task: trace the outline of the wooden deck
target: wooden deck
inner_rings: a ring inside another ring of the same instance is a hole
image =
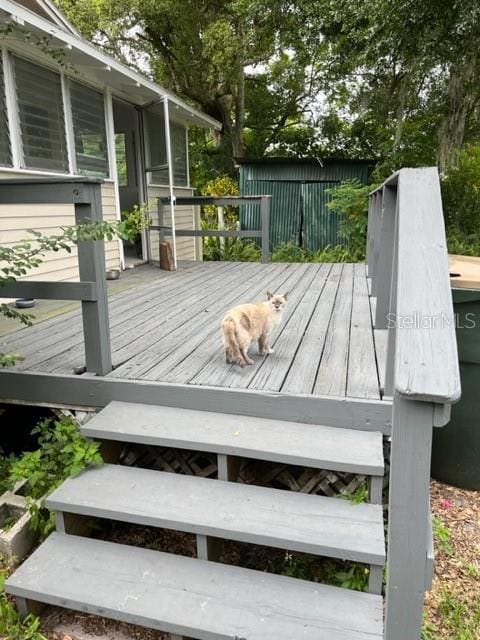
[[[368,399],[380,399],[379,371],[385,360],[384,347],[375,348],[365,264],[199,263],[179,264],[179,271],[172,273],[148,268],[147,278],[138,278],[135,287],[112,294],[109,304],[112,355],[114,370],[109,376],[118,379],[145,380],[181,384]],[[81,313],[79,308],[0,338],[2,350],[21,352],[25,358],[14,370],[45,373],[70,374],[85,363]],[[267,290],[288,292],[288,302],[283,321],[273,340],[274,355],[258,356],[255,348],[251,348],[255,364],[244,369],[225,364],[219,329],[221,319],[228,308],[243,302],[262,300]]]

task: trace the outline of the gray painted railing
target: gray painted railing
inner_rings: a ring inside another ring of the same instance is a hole
[[[105,254],[103,241],[83,241],[78,243],[78,258],[80,282],[20,281],[9,283],[0,288],[0,296],[7,298],[30,297],[40,299],[74,300],[82,302],[83,329],[85,346],[86,371],[98,375],[105,375],[112,370],[107,294],[105,270]],[[0,181],[0,204],[62,204],[74,206],[76,224],[92,221],[102,220],[101,184],[103,180],[95,178],[58,178],[53,179],[20,179]]]
[[[449,406],[460,397],[460,379],[439,178],[436,168],[401,169],[370,195],[367,246],[367,265],[372,297],[376,298],[375,329],[388,329],[387,359],[384,395],[393,399],[388,538],[385,640],[420,639],[425,585],[429,570],[427,555],[431,555],[428,543],[430,534],[429,487],[432,432],[434,426],[442,426],[449,420]]]
[[[254,237],[261,239],[261,263],[269,263],[270,255],[270,227],[271,195],[263,195],[261,196],[228,196],[218,197],[202,196],[176,197],[174,205],[186,205],[201,206],[205,205],[222,206],[236,206],[256,204],[260,205],[261,230],[226,230],[204,229],[175,229],[175,236],[200,237],[235,237],[239,238]],[[159,225],[150,225],[150,230],[160,231],[162,235],[171,235],[173,232],[171,228],[163,224],[164,216],[164,206],[171,203],[170,197],[160,197],[158,201],[158,209]]]

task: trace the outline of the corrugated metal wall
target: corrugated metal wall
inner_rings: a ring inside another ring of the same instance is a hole
[[[328,210],[327,204],[331,198],[327,191],[346,180],[357,179],[363,183],[367,184],[369,167],[366,162],[340,161],[327,161],[322,164],[314,160],[310,161],[272,161],[258,162],[242,164],[240,168],[240,194],[245,195],[272,195],[271,226],[270,236],[272,248],[286,242],[294,242],[314,252],[329,245],[336,245],[344,242],[340,234],[341,217]],[[246,206],[240,208],[240,221],[242,229],[257,229],[261,227],[258,206]]]

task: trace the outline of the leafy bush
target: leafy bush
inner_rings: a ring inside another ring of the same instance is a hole
[[[33,430],[32,435],[37,435],[39,448],[31,452],[26,452],[11,464],[9,474],[9,482],[12,486],[17,480],[27,479],[26,494],[32,519],[32,526],[40,532],[42,536],[48,535],[53,528],[53,517],[38,504],[38,500],[58,487],[66,478],[77,475],[84,469],[90,466],[102,464],[102,458],[99,452],[99,444],[85,439],[80,433],[76,424],[72,419],[66,417],[56,421],[50,420],[41,421]]]
[[[328,246],[323,249],[313,252],[303,248],[292,242],[288,242],[277,246],[273,251],[271,257],[271,262],[295,262],[293,263],[312,262],[318,263],[327,262],[353,262],[358,261],[357,256],[353,255],[348,247],[342,245],[332,246]]]
[[[442,181],[442,198],[446,225],[450,235],[458,239],[462,238],[466,244],[475,238],[477,243],[480,243],[480,146],[470,146],[459,153],[457,166],[450,169]]]
[[[0,637],[4,640],[48,640],[39,630],[40,626],[40,621],[37,616],[30,614],[26,618],[22,619],[19,613],[11,600],[6,595],[4,589],[4,583],[10,571],[4,564],[0,556]]]
[[[239,187],[237,182],[227,175],[223,175],[215,178],[206,183],[202,190],[202,195],[209,196],[237,196],[239,193]],[[238,208],[227,205],[224,209],[224,219],[227,226],[234,225],[238,219]],[[204,219],[212,222],[217,220],[217,206],[213,205],[207,205],[203,207]]]
[[[220,237],[205,237],[203,240],[203,261],[226,261],[253,262],[260,261],[261,251],[257,244],[253,242],[234,237],[218,238]],[[218,229],[216,222],[210,222],[201,220],[202,229]]]
[[[351,259],[356,262],[364,260],[365,256],[368,216],[368,209],[369,193],[374,187],[360,183],[357,179],[342,182],[339,186],[327,190],[332,199],[327,205],[331,212],[344,215],[340,227],[340,234],[346,241]]]

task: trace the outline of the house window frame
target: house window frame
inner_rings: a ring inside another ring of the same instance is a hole
[[[175,121],[170,118],[169,125],[173,122],[183,127],[185,131],[186,157],[186,171],[187,185],[177,185],[174,180],[172,185],[175,190],[185,190],[192,191],[190,180],[189,147],[189,127],[181,122]],[[141,125],[143,130],[144,146],[144,150],[147,168],[151,169],[151,162],[150,137],[146,114],[148,110],[147,108],[141,108]],[[170,185],[168,181],[162,183],[153,180],[153,172],[150,170],[146,172],[146,187],[169,189]],[[169,161],[167,150],[166,157],[167,161],[164,167],[168,173]],[[164,117],[162,113],[161,119],[164,124]],[[167,134],[165,130],[165,140]],[[173,174],[173,166],[172,171]]]
[[[34,60],[27,54],[13,50],[5,44],[0,44],[0,53],[3,69],[5,88],[5,99],[12,160],[11,165],[1,167],[1,172],[10,172],[31,175],[67,177],[82,177],[82,174],[77,173],[75,144],[70,95],[70,80],[78,81],[61,69],[43,61],[39,62]],[[32,64],[37,65],[54,72],[60,76],[61,84],[62,106],[64,120],[68,171],[29,168],[25,166],[21,128],[19,116],[17,95],[15,84],[13,56],[17,56]],[[108,173],[103,179],[107,181],[114,181],[115,177],[112,167],[113,162],[111,144],[109,137],[109,124],[108,101],[112,99],[107,87],[100,88],[82,80],[81,84],[103,95],[105,127],[107,138],[107,167]]]

